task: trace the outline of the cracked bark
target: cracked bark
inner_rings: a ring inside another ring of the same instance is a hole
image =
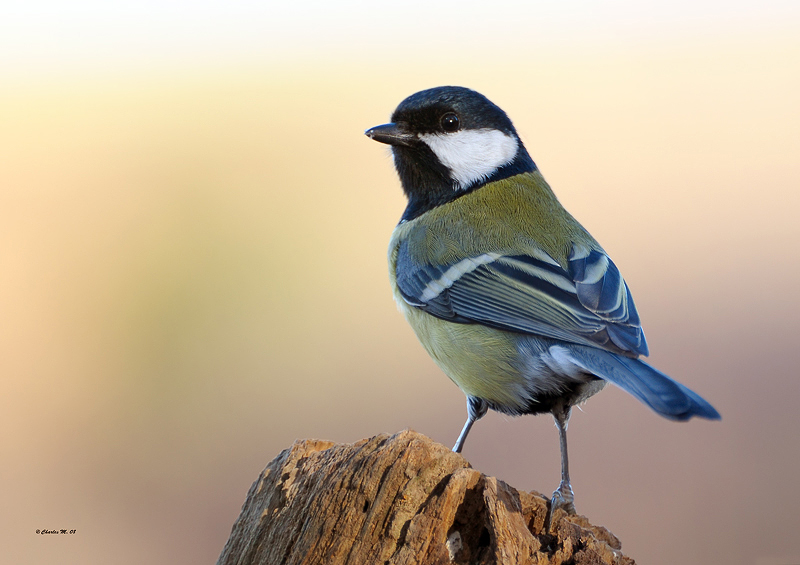
[[[473,564],[632,565],[634,561],[620,553],[621,543],[607,529],[589,524],[585,517],[556,512],[549,531],[544,530],[549,500],[539,493],[518,491],[499,480],[476,471],[460,455],[416,432],[405,431],[392,435],[384,434],[349,445],[316,440],[300,440],[269,463],[250,489],[240,515],[219,558],[218,565],[384,564]]]

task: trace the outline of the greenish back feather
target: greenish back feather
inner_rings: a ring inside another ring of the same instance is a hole
[[[408,233],[410,247],[414,254],[413,259],[421,263],[449,264],[464,257],[488,252],[513,253],[527,252],[536,257],[538,250],[544,251],[565,269],[575,242],[591,249],[603,250],[588,232],[561,206],[552,190],[539,172],[535,171],[490,183],[449,203],[440,206],[397,228],[394,240],[398,241],[401,234]]]

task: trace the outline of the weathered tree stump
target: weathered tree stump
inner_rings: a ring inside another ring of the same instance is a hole
[[[217,565],[290,565],[311,564],[340,565],[453,564],[634,564],[633,560],[621,554],[619,540],[605,528],[591,525],[583,516],[568,516],[558,509],[547,529],[548,499],[541,494],[517,491],[503,482],[472,469],[467,461],[460,455],[416,432],[405,431],[392,435],[384,434],[349,445],[317,440],[300,440],[276,457],[253,484]]]

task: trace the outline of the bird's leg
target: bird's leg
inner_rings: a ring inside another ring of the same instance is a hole
[[[571,407],[561,404],[553,408],[552,413],[559,431],[561,458],[561,481],[559,486],[554,492],[552,497],[550,515],[559,507],[569,514],[575,514],[574,497],[570,482],[568,466],[568,455],[566,434],[571,411]]]
[[[467,395],[467,406],[468,418],[452,450],[453,452],[460,453],[462,449],[467,436],[474,422],[476,421],[485,415],[488,409],[488,404],[482,399]]]

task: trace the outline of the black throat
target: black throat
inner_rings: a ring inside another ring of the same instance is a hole
[[[518,151],[514,159],[496,170],[490,175],[465,189],[459,188],[456,182],[450,178],[450,170],[440,162],[427,144],[421,143],[412,147],[404,146],[392,146],[396,170],[400,178],[402,187],[408,199],[408,204],[400,221],[401,223],[415,219],[426,212],[439,206],[453,201],[489,183],[511,177],[522,173],[535,171],[537,167],[520,141]]]

